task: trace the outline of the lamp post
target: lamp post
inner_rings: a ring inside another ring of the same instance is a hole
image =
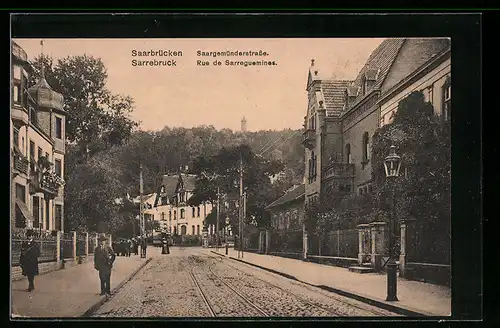
[[[396,179],[399,175],[401,164],[401,158],[396,153],[396,146],[391,145],[389,154],[384,161],[384,165],[386,177],[392,179],[392,205],[389,228],[389,260],[387,264],[387,301],[398,301],[397,294],[397,265],[394,259],[394,226],[396,217],[395,206],[395,187]]]

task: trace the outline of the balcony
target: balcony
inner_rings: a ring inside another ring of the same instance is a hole
[[[324,179],[333,178],[353,178],[355,174],[355,168],[354,164],[346,163],[332,163],[323,169],[323,177]]]
[[[309,149],[313,149],[315,147],[316,135],[316,131],[311,129],[306,129],[303,134],[303,140],[302,142],[305,147]]]
[[[12,108],[11,115],[11,120],[12,118],[14,124],[18,123],[21,125],[28,125],[29,123],[29,118],[27,110],[20,106],[21,105],[14,104]]]
[[[59,189],[64,183],[62,178],[51,172],[44,172],[36,171],[32,173],[32,179],[30,183],[30,192],[31,194],[35,193],[40,192],[53,197],[57,196]]]
[[[19,153],[15,152],[13,152],[13,165],[14,171],[26,174],[27,176],[28,172],[29,162],[27,158],[23,155]]]

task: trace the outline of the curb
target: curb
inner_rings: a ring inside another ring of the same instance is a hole
[[[112,292],[111,297],[118,291],[128,282],[135,276],[139,273],[139,271],[145,267],[152,259],[151,257],[144,262],[133,272],[126,278],[113,289]],[[111,299],[106,296],[103,296],[87,310],[83,313],[82,317],[87,317],[89,316],[102,305],[109,299]]]
[[[287,278],[293,280],[303,283],[307,285],[315,287],[331,292],[369,304],[404,316],[410,316],[417,317],[426,316],[441,317],[438,315],[432,314],[419,312],[405,308],[400,307],[377,300],[359,295],[357,294],[338,289],[323,285],[317,285],[306,282],[299,279],[294,276],[290,275],[268,268],[249,262],[229,256],[228,258],[232,260],[247,264],[276,274]],[[225,255],[219,254],[213,251],[210,251],[213,253],[223,257],[227,257]]]

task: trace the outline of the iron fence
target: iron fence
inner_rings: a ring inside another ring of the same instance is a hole
[[[57,238],[54,236],[42,233],[35,237],[35,242],[38,243],[40,250],[39,263],[49,262],[53,261],[57,261]],[[21,253],[22,245],[23,243],[28,241],[28,239],[23,232],[18,231],[15,233],[13,233],[13,237],[11,245],[12,255],[12,266],[18,266]]]
[[[319,236],[315,234],[310,234],[308,237],[308,254],[311,255],[353,258],[357,258],[359,248],[358,233],[358,229],[350,229],[348,230],[339,230],[331,231],[323,235]]]
[[[271,239],[269,247],[269,251],[275,253],[301,253],[303,249],[303,232],[301,228],[300,230],[280,231],[275,231],[275,230],[271,232]]]
[[[72,234],[68,233],[63,233],[65,234],[61,234],[60,247],[61,245],[61,251],[60,251],[62,260],[63,259],[67,259],[74,258],[73,249],[73,238]]]
[[[76,243],[76,256],[85,256],[86,254],[86,240],[87,239],[79,237],[81,238],[77,238]]]

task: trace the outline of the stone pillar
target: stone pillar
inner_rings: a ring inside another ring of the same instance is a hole
[[[308,236],[307,231],[305,227],[305,225],[304,224],[302,229],[303,231],[303,252],[302,257],[305,261],[307,259],[308,247]]]
[[[265,231],[261,230],[259,232],[259,246],[258,253],[261,254],[264,252],[264,241],[265,239],[264,232]]]
[[[386,222],[374,222],[369,224],[371,231],[371,261],[373,268],[377,271],[381,269],[382,261],[382,256],[387,253],[386,236]]]
[[[87,231],[85,234],[85,254],[88,258],[89,252],[89,234]]]
[[[94,237],[95,242],[95,246],[96,248],[99,244],[99,240],[97,232]]]
[[[72,231],[73,248],[73,257],[76,262],[77,258],[77,251],[76,253],[77,247],[77,241],[76,237],[77,239],[76,231]]]
[[[410,253],[410,249],[413,245],[410,241],[411,237],[414,233],[414,220],[412,219],[401,220],[400,229],[400,246],[399,269],[399,273],[400,277],[407,277],[406,267],[406,263],[411,259]]]
[[[270,230],[266,230],[265,233],[266,246],[265,250],[265,254],[269,254],[270,250],[271,235]]]
[[[56,251],[57,265],[59,269],[62,267],[62,263],[61,244],[61,231],[57,231],[56,242]]]
[[[358,252],[358,264],[361,264],[367,262],[368,258],[369,257],[371,253],[370,234],[370,225],[368,224],[361,224],[357,226],[358,230],[358,243],[359,247]]]
[[[112,236],[110,233],[108,237],[109,247],[112,247]]]

